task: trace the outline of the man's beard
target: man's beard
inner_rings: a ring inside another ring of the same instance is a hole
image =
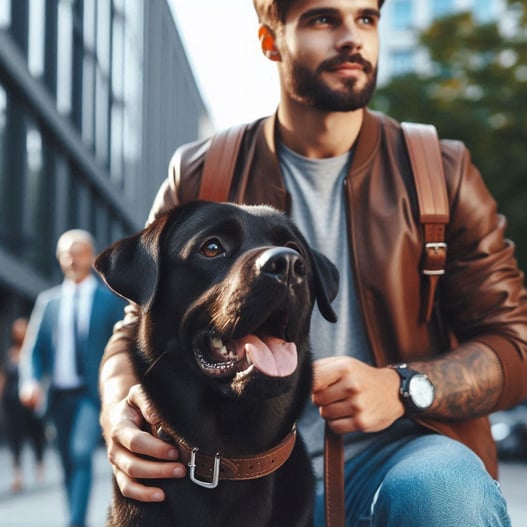
[[[282,60],[289,72],[285,80],[290,95],[299,102],[323,111],[336,112],[346,112],[364,108],[369,103],[376,87],[377,73],[377,68],[357,54],[336,57],[323,62],[314,72],[297,62],[286,52],[282,56]],[[366,84],[361,88],[357,87],[357,78],[343,79],[343,86],[339,89],[329,87],[321,78],[321,74],[347,62],[360,64],[367,78]]]

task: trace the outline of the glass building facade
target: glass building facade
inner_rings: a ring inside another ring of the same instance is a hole
[[[505,0],[391,0],[383,5],[382,11],[380,32],[381,38],[381,44],[379,66],[379,84],[387,83],[391,78],[415,71],[424,72],[428,71],[429,65],[429,60],[427,55],[418,43],[418,35],[435,20],[462,11],[470,11],[479,22],[484,23],[495,19],[505,12],[506,6]]]
[[[118,238],[142,227],[156,191],[165,176],[170,156],[178,145],[209,134],[211,130],[209,117],[200,95],[166,0],[0,0],[0,324],[1,360],[8,345],[9,328],[14,317],[29,314],[37,294],[62,279],[55,257],[56,240],[61,233],[70,228],[83,228],[93,233],[99,251]]]

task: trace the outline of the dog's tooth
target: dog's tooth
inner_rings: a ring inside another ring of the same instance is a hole
[[[219,337],[216,336],[211,338],[211,343],[214,348],[221,351],[223,353],[222,347],[223,349],[224,347],[224,345],[222,339]]]
[[[246,354],[245,358],[249,366],[251,366],[253,364],[250,354]]]

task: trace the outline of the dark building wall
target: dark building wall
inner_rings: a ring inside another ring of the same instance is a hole
[[[159,184],[166,175],[168,162],[176,146],[211,133],[210,121],[196,84],[166,0],[0,0],[0,366],[7,346],[9,329],[14,317],[28,315],[38,292],[62,280],[55,256],[55,244],[59,235],[69,228],[83,228],[93,232],[99,251],[116,239],[142,227]]]
[[[154,133],[144,138],[142,162],[144,177],[140,179],[142,185],[141,192],[150,198],[145,209],[141,211],[146,220],[152,200],[159,187],[159,182],[167,176],[168,163],[176,147],[189,141],[189,137],[198,138],[212,133],[208,112],[203,103],[190,65],[167,2],[155,2],[145,14],[145,26],[149,28],[145,35],[145,55],[150,58],[145,64],[145,75],[143,105],[143,115],[144,129]],[[168,41],[175,44],[171,46],[167,45]],[[158,79],[164,79],[161,84]]]

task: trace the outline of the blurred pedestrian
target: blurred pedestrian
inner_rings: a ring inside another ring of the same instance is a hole
[[[44,474],[44,467],[43,463],[45,443],[46,443],[45,434],[44,420],[31,409],[25,407],[20,401],[18,392],[19,388],[19,364],[21,347],[27,331],[28,322],[27,318],[17,318],[13,323],[11,329],[11,345],[8,352],[4,371],[0,373],[0,391],[3,411],[6,436],[9,449],[11,455],[13,471],[11,487],[12,492],[18,492],[24,489],[24,482],[21,457],[25,441],[29,442],[35,457],[35,479],[39,482],[43,480]]]
[[[86,518],[92,479],[92,456],[101,438],[99,423],[99,399],[97,381],[100,360],[114,324],[122,318],[124,303],[92,275],[92,264],[95,254],[93,237],[86,231],[77,229],[65,232],[58,240],[56,255],[64,276],[63,284],[40,293],[31,316],[26,339],[22,350],[20,395],[23,403],[32,408],[45,408],[56,429],[56,441],[63,468],[69,511],[69,526],[84,527]]]

